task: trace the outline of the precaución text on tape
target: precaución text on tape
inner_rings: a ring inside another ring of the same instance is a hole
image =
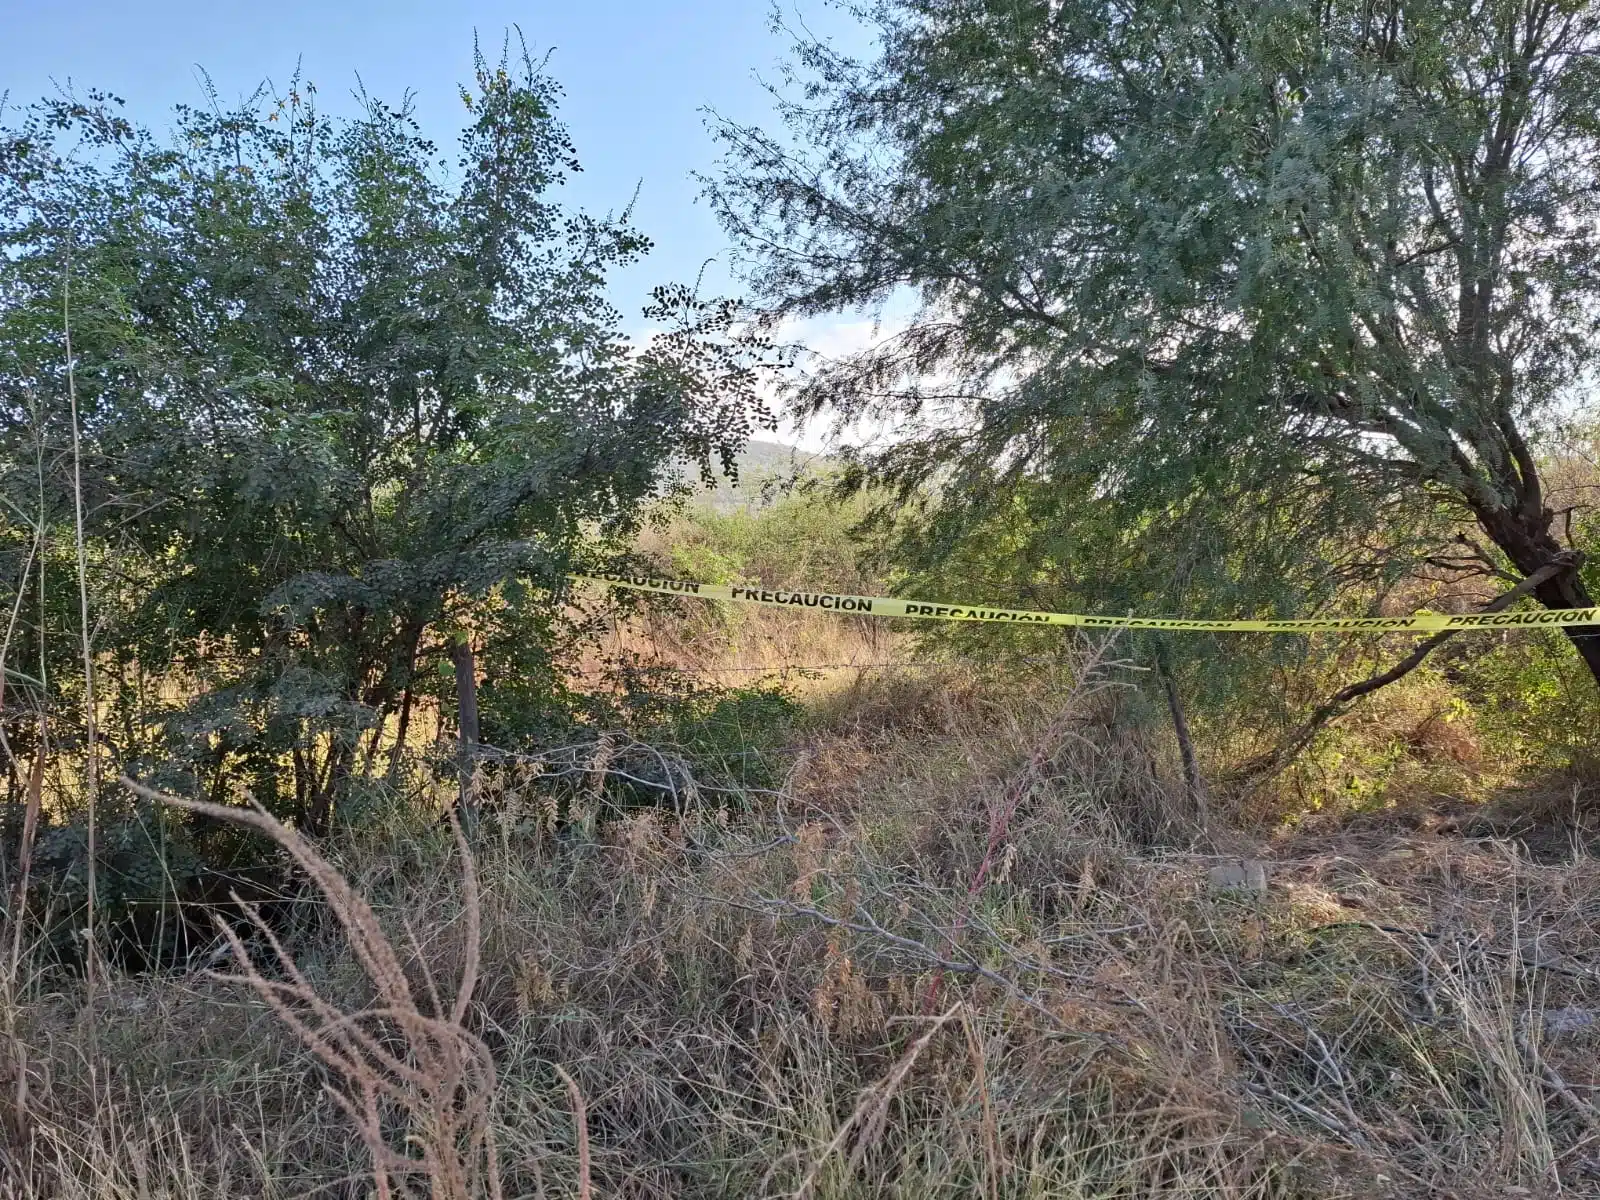
[[[864,596],[735,585],[708,584],[658,577],[606,573],[569,576],[576,581],[667,594],[743,603],[879,617],[1053,625],[1091,628],[1229,632],[1299,633],[1314,632],[1397,631],[1431,632],[1457,630],[1600,625],[1600,607],[1455,614],[1417,613],[1408,616],[1292,619],[1286,620],[1254,619],[1234,620],[1136,616],[1105,616],[951,604],[900,598]]]

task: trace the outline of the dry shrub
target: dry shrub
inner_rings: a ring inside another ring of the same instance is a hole
[[[1446,760],[1467,765],[1478,763],[1482,756],[1482,747],[1469,722],[1461,719],[1444,707],[1438,706],[1427,713],[1408,734],[1407,741],[1412,750],[1430,761]]]
[[[825,697],[865,673],[873,674],[891,665],[907,670],[902,652],[909,639],[886,628],[883,621],[824,613],[724,604],[700,599],[651,597],[649,603],[608,620],[606,632],[584,646],[569,670],[587,686],[594,687],[618,667],[679,672],[701,682],[736,687],[764,678],[779,680],[798,692]]]
[[[454,996],[447,1007],[413,929],[406,925],[407,940],[423,977],[425,1009],[369,902],[304,837],[261,810],[231,808],[162,794],[123,777],[122,784],[145,798],[202,816],[249,825],[274,839],[319,889],[375,995],[368,1005],[351,1012],[321,994],[256,909],[243,905],[255,931],[271,950],[280,979],[268,977],[232,926],[218,922],[242,973],[232,979],[249,985],[313,1055],[334,1073],[340,1084],[327,1090],[351,1122],[371,1157],[378,1198],[414,1194],[411,1184],[421,1178],[434,1200],[467,1200],[483,1193],[496,1200],[502,1194],[489,1109],[495,1086],[494,1062],[485,1044],[464,1025],[479,970],[480,904],[472,859],[458,821],[450,817],[462,863],[465,953]],[[388,1125],[399,1115],[406,1149],[394,1149]]]
[[[870,683],[835,698],[827,732],[818,737],[792,782],[795,795],[813,811],[852,822],[888,854],[897,834],[912,840],[899,851],[916,855],[920,868],[944,877],[970,879],[985,848],[992,807],[1009,796],[1015,801],[1009,841],[1019,870],[1036,861],[1042,871],[1053,872],[1079,848],[1187,845],[1201,832],[1189,811],[1178,768],[1158,731],[1130,713],[1133,673],[1116,656],[1116,641],[1080,643],[1076,654],[1056,671],[1041,671],[998,689],[966,668]]]

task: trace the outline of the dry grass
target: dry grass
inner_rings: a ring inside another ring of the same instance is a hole
[[[781,681],[800,695],[830,694],[864,677],[874,677],[891,665],[902,672],[923,669],[905,656],[910,635],[892,632],[881,620],[737,606],[696,599],[664,599],[652,595],[650,603],[611,621],[605,633],[589,644],[571,669],[589,686],[619,662],[641,670],[668,669],[710,683],[737,688],[764,679]]]
[[[244,983],[340,1082],[326,1090],[352,1124],[372,1160],[373,1180],[379,1200],[412,1195],[411,1180],[422,1179],[434,1200],[466,1200],[481,1193],[500,1200],[499,1167],[488,1112],[495,1085],[494,1061],[484,1042],[464,1026],[479,972],[481,910],[476,875],[463,831],[453,811],[449,823],[462,859],[462,964],[454,994],[447,1007],[413,925],[402,917],[405,940],[421,976],[423,996],[419,999],[400,956],[367,901],[305,838],[258,808],[237,809],[165,795],[124,777],[122,784],[145,798],[204,817],[248,825],[270,836],[316,886],[374,993],[374,1000],[351,1012],[322,995],[256,908],[242,903],[249,929],[271,949],[271,961],[265,968],[254,960],[239,931],[218,922],[241,970],[237,977],[215,976],[222,982]],[[397,1117],[403,1123],[405,1147],[392,1146],[387,1126]]]
[[[675,670],[700,680],[727,686],[742,686],[762,679],[779,680],[799,695],[829,695],[867,676],[874,678],[889,664],[901,670],[919,669],[907,653],[912,633],[881,620],[830,613],[619,593],[611,598],[623,607],[620,615],[606,605],[594,610],[605,618],[606,633],[585,643],[572,670],[589,684],[618,662]],[[739,556],[743,573],[727,581],[757,583],[767,587],[881,593],[887,585],[883,579],[840,560],[853,559],[862,547],[840,533],[849,519],[819,500],[805,512],[833,532],[810,526],[765,528]],[[656,572],[708,580],[705,569],[675,564],[673,552],[704,545],[715,561],[722,546],[714,528],[718,519],[692,507],[661,525],[646,526],[635,548]],[[584,588],[579,593],[594,601],[603,592]],[[811,550],[821,544],[823,562],[813,561]]]
[[[506,1196],[729,1197],[1460,1197],[1585,1195],[1600,1187],[1600,1016],[1600,874],[1600,863],[1581,854],[1540,866],[1506,843],[1414,829],[1310,832],[1258,849],[1273,865],[1265,894],[1212,894],[1166,759],[1119,720],[1117,689],[1038,680],[1003,692],[951,675],[870,685],[838,695],[779,798],[735,819],[716,809],[638,816],[583,839],[555,838],[538,815],[504,820],[477,847],[482,966],[459,1024],[492,1055],[495,1087],[484,1111]],[[257,990],[208,977],[109,979],[98,1001],[99,1059],[81,1052],[82,993],[37,972],[17,985],[1,1196],[368,1196],[373,1186],[368,1153],[325,1085],[338,1073],[284,1030]],[[468,899],[449,832],[421,819],[402,837],[345,851],[340,874],[371,909],[407,980],[469,976]],[[377,989],[339,919],[292,942],[282,978],[344,1013],[371,1011]],[[383,1130],[394,1147],[422,1126],[399,1106]],[[398,1067],[423,1061],[404,1040],[382,1045]],[[541,812],[533,795],[506,811]]]

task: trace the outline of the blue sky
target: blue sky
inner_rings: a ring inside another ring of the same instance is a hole
[[[758,76],[773,80],[787,40],[770,30],[768,0],[429,0],[283,0],[272,4],[185,0],[85,0],[69,5],[27,0],[0,0],[0,88],[13,104],[37,98],[70,81],[80,90],[98,86],[123,97],[136,121],[160,124],[173,103],[202,101],[200,68],[213,78],[225,102],[248,93],[264,78],[284,82],[300,60],[327,110],[348,108],[358,74],[368,91],[387,100],[415,91],[417,115],[428,135],[448,145],[463,116],[456,85],[470,79],[474,31],[493,52],[507,28],[518,25],[536,53],[553,48],[550,71],[565,87],[562,114],[574,136],[585,171],[568,190],[573,202],[596,213],[621,209],[640,185],[636,222],[657,244],[650,258],[615,281],[612,291],[631,326],[651,285],[671,280],[692,281],[708,257],[727,261],[725,238],[698,196],[690,172],[710,168],[716,153],[701,110],[709,106],[739,120],[764,119],[770,111]],[[848,46],[865,47],[865,36],[844,13],[804,0],[806,24]],[[706,276],[714,291],[730,286],[715,266]]]

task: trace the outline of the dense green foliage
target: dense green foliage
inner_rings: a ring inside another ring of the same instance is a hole
[[[1302,612],[1344,596],[1363,601],[1432,555],[1464,521],[1478,525],[1494,549],[1455,558],[1464,571],[1533,573],[1564,550],[1540,470],[1539,447],[1594,364],[1600,256],[1593,223],[1600,208],[1600,7],[1584,0],[1188,3],[1184,0],[882,0],[856,10],[878,33],[876,57],[859,61],[807,37],[796,48],[795,91],[781,98],[786,134],[721,123],[726,160],[709,190],[730,231],[747,250],[751,280],[775,321],[860,308],[915,309],[907,324],[874,348],[818,369],[800,392],[808,409],[898,422],[914,434],[864,465],[907,490],[937,485],[935,510],[908,545],[915,562],[933,564],[1001,531],[1006,594],[1127,611]],[[1536,591],[1547,606],[1588,605],[1587,584],[1570,568]],[[1600,673],[1600,637],[1577,642]]]
[[[715,583],[744,583],[874,594],[885,585],[882,540],[864,536],[861,527],[871,513],[872,496],[859,495],[839,500],[832,494],[830,474],[819,471],[764,505],[719,512],[701,506],[690,510],[663,532],[670,572],[680,577]]]
[[[41,102],[0,133],[0,457],[7,510],[0,563],[20,617],[8,666],[42,646],[48,687],[5,711],[11,750],[26,760],[40,736],[34,711],[51,710],[57,747],[73,742],[78,613],[73,556],[73,407],[77,410],[95,654],[108,666],[100,693],[115,696],[108,761],[125,770],[143,761],[177,783],[226,797],[245,787],[266,805],[320,830],[356,775],[369,772],[386,723],[394,759],[405,754],[407,720],[430,692],[447,702],[454,688],[433,669],[452,640],[470,639],[493,673],[518,680],[524,710],[557,693],[548,657],[564,631],[551,598],[573,560],[628,536],[642,504],[678,486],[682,462],[726,462],[748,434],[761,347],[736,335],[736,307],[663,287],[646,316],[666,333],[637,348],[624,340],[604,291],[607,271],[644,255],[649,242],[626,222],[567,212],[552,197],[577,161],[554,111],[558,88],[527,59],[480,62],[475,89],[462,92],[468,123],[453,157],[421,138],[408,112],[371,99],[353,121],[325,119],[305,82],[232,111],[180,108],[169,136],[134,125],[110,97]]]

